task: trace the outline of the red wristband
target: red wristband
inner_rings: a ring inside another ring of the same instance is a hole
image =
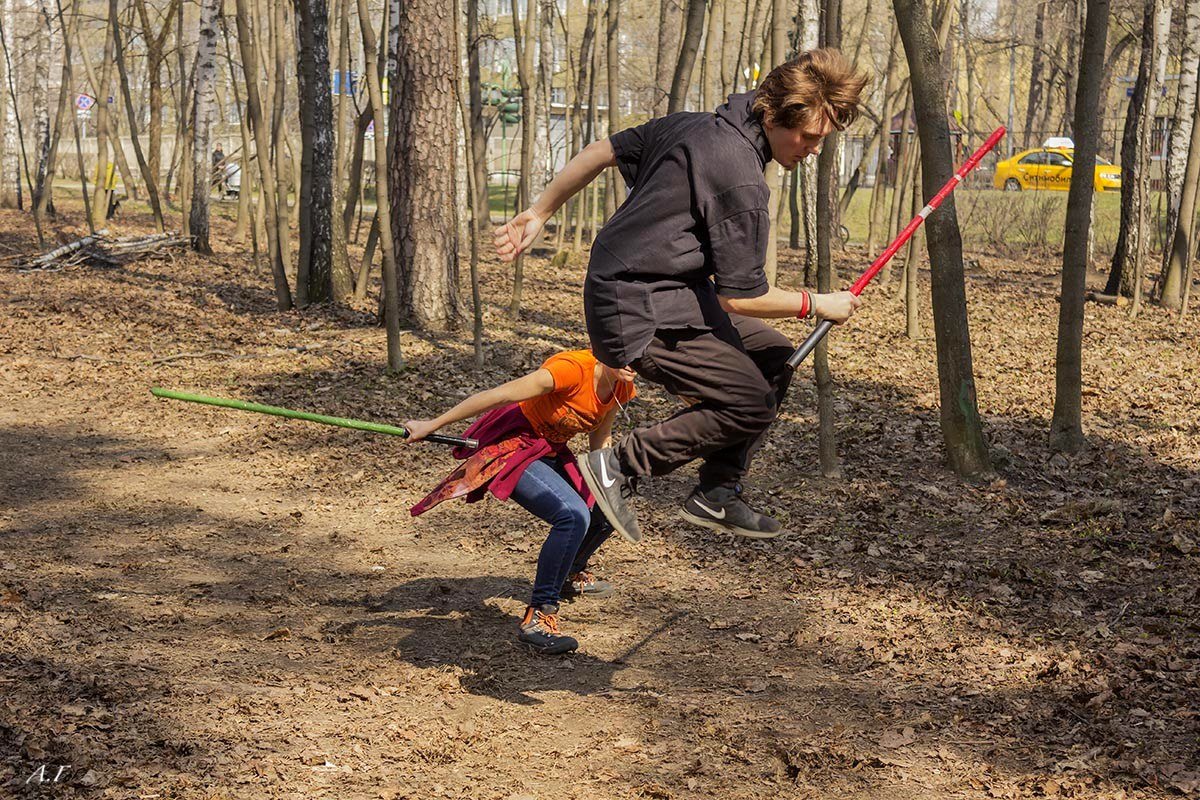
[[[797,317],[799,319],[807,319],[812,309],[811,297],[809,291],[802,291],[802,298],[801,309]]]

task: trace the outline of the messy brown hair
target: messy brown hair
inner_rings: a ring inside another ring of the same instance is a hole
[[[808,51],[772,70],[759,86],[752,108],[764,122],[791,129],[819,127],[822,117],[827,117],[837,130],[844,130],[859,116],[859,97],[869,79],[867,74],[859,71],[838,49],[821,48]]]

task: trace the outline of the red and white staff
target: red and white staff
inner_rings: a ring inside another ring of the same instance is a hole
[[[892,242],[848,290],[857,296],[910,238],[916,230],[980,161],[1000,140],[1006,133],[1005,126],[999,126],[986,140],[906,226]],[[827,320],[821,322],[787,361],[788,367],[794,371],[833,326],[833,322]]]

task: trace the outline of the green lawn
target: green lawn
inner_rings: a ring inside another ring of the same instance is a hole
[[[1015,248],[1041,247],[1058,248],[1062,243],[1067,197],[1067,192],[1042,191],[1014,193],[983,189],[958,189],[954,195],[964,239],[968,246],[994,246],[1002,243]],[[1095,202],[1096,245],[1099,249],[1115,246],[1120,218],[1120,201],[1119,192],[1096,194]],[[850,242],[862,242],[866,237],[871,189],[856,192],[842,223],[850,230]],[[1161,193],[1153,193],[1150,206],[1152,214],[1157,213]],[[893,190],[884,189],[889,207]]]

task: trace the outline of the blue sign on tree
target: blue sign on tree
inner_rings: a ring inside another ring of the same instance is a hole
[[[358,74],[353,71],[349,71],[333,70],[332,93],[334,96],[345,95],[352,96],[356,94]]]

